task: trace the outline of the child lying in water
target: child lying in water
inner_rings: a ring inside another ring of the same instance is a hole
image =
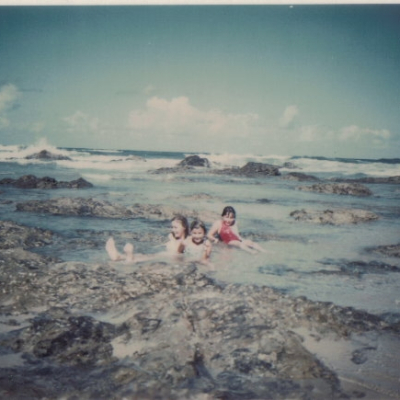
[[[237,247],[242,249],[250,253],[267,252],[261,246],[254,242],[250,240],[246,240],[241,237],[239,233],[236,221],[236,213],[233,207],[228,206],[223,209],[222,218],[214,223],[209,232],[208,238],[215,243],[216,243],[220,240],[215,237],[216,233],[222,241],[228,245]]]
[[[183,216],[177,215],[171,221],[171,232],[168,236],[168,241],[165,245],[166,247],[166,251],[159,253],[146,255],[144,254],[134,253],[134,247],[131,243],[127,243],[124,247],[124,254],[119,253],[115,245],[115,240],[111,237],[107,240],[105,248],[111,260],[116,261],[136,262],[140,262],[158,258],[167,256],[170,257],[178,256],[183,253],[185,247],[184,242],[189,233],[189,227],[187,219]]]

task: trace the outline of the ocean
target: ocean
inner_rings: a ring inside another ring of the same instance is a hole
[[[34,189],[20,189],[4,185],[0,187],[0,219],[52,230],[63,239],[51,246],[35,250],[68,261],[103,262],[108,260],[103,244],[108,235],[115,236],[118,247],[131,240],[129,232],[144,239],[134,242],[137,253],[152,253],[161,249],[145,238],[151,235],[165,239],[169,231],[169,221],[142,219],[112,219],[88,217],[73,217],[15,211],[18,202],[65,197],[79,197],[99,199],[122,205],[143,204],[159,204],[201,210],[218,217],[225,205],[231,205],[236,209],[238,226],[242,235],[253,238],[268,251],[264,254],[250,255],[241,251],[216,248],[212,255],[214,269],[211,273],[217,279],[228,282],[266,285],[292,296],[304,296],[312,300],[326,301],[400,319],[400,274],[394,270],[373,268],[378,263],[400,268],[399,260],[369,250],[376,246],[400,243],[400,186],[393,184],[364,184],[373,192],[372,196],[362,197],[322,194],[297,190],[299,186],[313,184],[282,179],[288,172],[301,172],[321,179],[342,178],[384,177],[400,175],[400,159],[386,159],[370,160],[297,156],[218,154],[195,153],[210,160],[211,168],[192,172],[153,174],[149,172],[160,168],[173,167],[191,153],[71,148],[59,148],[44,142],[31,146],[12,146],[0,145],[0,180],[7,177],[14,178],[29,174],[39,177],[49,176],[61,181],[70,181],[81,177],[94,184],[93,188],[44,190]],[[379,220],[353,225],[318,225],[294,220],[289,214],[296,210],[324,210],[339,208],[355,208],[374,212],[379,216]],[[272,164],[280,167],[281,176],[258,178],[239,177],[211,173],[211,170],[242,166],[251,161]],[[33,160],[25,158],[44,149],[71,159],[53,161]],[[205,221],[209,228],[212,221]]]

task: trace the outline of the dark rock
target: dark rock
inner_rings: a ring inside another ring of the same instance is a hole
[[[49,161],[56,160],[72,160],[69,157],[58,154],[54,154],[46,150],[43,150],[38,153],[35,153],[31,155],[25,157],[25,159],[36,159]]]
[[[29,352],[39,358],[49,358],[61,364],[78,365],[100,365],[113,361],[111,339],[121,334],[122,330],[117,328],[112,324],[96,321],[93,317],[68,315],[64,310],[49,310],[48,312],[40,315],[33,319],[32,324],[27,328],[22,330],[15,341],[11,345],[15,350]]]
[[[187,157],[178,164],[178,167],[184,167],[188,166],[199,167],[204,167],[209,168],[210,166],[209,160],[206,158],[202,158],[197,155],[193,155]]]
[[[390,177],[367,177],[354,179],[334,178],[331,179],[332,181],[337,182],[360,183],[371,184],[400,184],[400,176],[392,176]]]
[[[376,350],[376,348],[370,347],[364,347],[366,348],[358,349],[352,352],[352,355],[351,360],[353,363],[358,365],[363,364],[368,360],[368,352],[372,350]]]
[[[390,257],[400,257],[400,244],[393,244],[395,245],[390,245],[380,246],[373,248],[368,249],[368,251],[372,252],[376,252],[384,255]]]
[[[375,214],[371,212],[359,209],[338,209],[334,210],[314,211],[308,211],[304,210],[296,210],[290,213],[290,216],[294,218],[297,221],[303,221],[321,224],[339,225],[344,224],[354,224],[372,221],[380,218]]]
[[[7,249],[19,247],[26,249],[30,248],[41,247],[52,243],[53,234],[51,231],[37,228],[33,228],[17,224],[11,221],[0,221],[0,249]]]
[[[313,192],[328,194],[348,195],[359,196],[363,197],[372,195],[372,192],[366,187],[360,184],[356,183],[346,183],[328,184],[324,184],[315,184],[311,186],[302,186],[298,187],[299,190]]]
[[[17,179],[5,178],[0,181],[0,185],[11,185],[18,188],[25,189],[48,189],[71,188],[78,189],[85,188],[89,188],[94,186],[82,178],[68,182],[62,181],[57,181],[56,179],[49,177],[38,178],[33,175],[26,175]]]
[[[280,168],[273,165],[261,163],[252,162],[248,162],[246,165],[240,168],[240,173],[246,175],[252,175],[273,176],[280,175],[279,169]]]
[[[206,212],[200,213],[195,210],[187,209],[176,209],[170,206],[146,204],[135,204],[131,206],[124,206],[117,204],[113,204],[107,201],[92,199],[94,198],[58,198],[54,199],[30,201],[16,204],[16,211],[46,213],[57,215],[80,216],[90,217],[115,218],[131,219],[134,218],[146,218],[162,220],[171,220],[176,214],[181,214],[189,218],[198,218],[206,222],[210,222],[215,220],[215,214]]]
[[[282,176],[282,179],[288,180],[301,181],[319,181],[319,178],[315,177],[316,176],[309,175],[302,173],[295,172],[291,172]]]
[[[172,174],[179,173],[194,172],[195,168],[190,166],[186,166],[182,167],[165,167],[154,170],[147,171],[151,174]]]
[[[237,167],[218,170],[213,171],[214,174],[223,175],[228,175],[250,177],[254,177],[275,176],[280,175],[279,167],[273,165],[261,163],[252,162],[248,162],[247,164],[240,168]]]
[[[291,162],[285,162],[282,167],[288,169],[298,169],[298,166]]]
[[[325,260],[319,262],[320,264],[339,267],[339,270],[326,270],[318,271],[318,273],[328,275],[351,275],[359,277],[365,274],[382,274],[390,272],[400,273],[400,267],[395,266],[376,261],[365,262],[365,261],[334,260]]]

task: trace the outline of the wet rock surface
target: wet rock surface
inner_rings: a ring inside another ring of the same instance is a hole
[[[357,209],[346,209],[326,210],[322,211],[316,210],[296,210],[290,213],[290,216],[294,218],[297,221],[308,222],[320,224],[338,225],[347,224],[355,224],[368,222],[376,220],[380,217],[376,214],[365,210]]]
[[[272,176],[276,176],[280,175],[279,167],[269,164],[253,162],[249,162],[242,167],[238,168],[239,167],[218,170],[214,170],[213,173],[221,175],[230,175],[248,177],[259,177]]]
[[[57,160],[71,160],[71,158],[59,154],[55,154],[50,152],[47,150],[41,150],[43,151],[26,156],[25,159],[35,159],[48,161]]]
[[[332,181],[339,182],[361,183],[370,184],[400,184],[400,176],[392,176],[388,177],[367,177],[355,179],[351,179],[335,178],[331,179]]]
[[[175,215],[180,214],[190,218],[198,218],[206,222],[209,222],[215,219],[215,214],[204,212],[200,213],[195,210],[181,208],[177,209],[172,207],[162,205],[140,204],[135,204],[131,206],[126,206],[92,198],[56,198],[58,199],[41,200],[17,203],[16,208],[17,211],[44,213],[48,213],[54,215],[81,216],[88,217],[113,218],[121,218],[125,219],[138,218],[145,218],[163,220],[171,220]]]
[[[379,246],[377,247],[368,249],[368,251],[372,252],[376,252],[384,255],[390,257],[400,257],[400,244],[394,244],[392,245]]]
[[[39,178],[33,175],[26,175],[17,179],[9,178],[5,178],[0,181],[0,185],[10,185],[18,188],[27,189],[58,189],[63,188],[78,189],[94,187],[91,183],[82,178],[76,180],[65,182],[67,181],[57,181],[56,179],[49,177],[45,177]]]
[[[282,179],[286,180],[301,181],[319,181],[319,178],[318,178],[314,176],[302,173],[296,172],[292,172],[284,175],[282,175]]]
[[[226,284],[216,281],[192,263],[147,263],[132,267],[131,272],[121,271],[119,263],[103,263],[61,262],[14,246],[0,253],[1,275],[0,306],[0,358],[9,361],[0,367],[0,394],[2,398],[29,399],[49,398],[80,399],[136,398],[141,399],[276,399],[302,398],[307,399],[346,398],[337,376],[303,345],[302,337],[292,330],[301,327],[312,330],[322,337],[350,338],[353,333],[399,331],[384,319],[352,308],[335,306],[331,303],[313,302],[303,297],[291,298],[267,287]],[[369,347],[351,353],[352,361],[358,365],[367,361]],[[18,226],[22,236],[27,236],[32,228]],[[46,233],[39,231],[37,235],[46,237]],[[8,234],[2,229],[0,238]]]
[[[366,187],[358,183],[333,183],[335,184],[327,183],[321,183],[308,186],[302,186],[298,187],[299,190],[319,193],[328,194],[347,195],[358,196],[363,197],[372,195],[372,192]]]

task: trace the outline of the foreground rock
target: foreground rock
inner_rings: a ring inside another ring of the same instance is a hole
[[[328,194],[349,195],[358,196],[363,197],[372,195],[372,192],[366,187],[360,184],[356,183],[343,183],[331,184],[329,183],[325,184],[319,183],[321,184],[315,184],[311,186],[302,186],[298,187],[299,190],[313,192]]]
[[[309,222],[313,223],[322,224],[336,225],[349,224],[355,224],[368,222],[376,220],[380,217],[377,215],[371,212],[359,209],[342,209],[330,210],[318,211],[320,210],[313,211],[301,209],[303,210],[294,210],[290,215],[292,217],[297,221]]]
[[[94,186],[91,183],[82,178],[68,182],[64,181],[58,181],[54,178],[48,177],[37,178],[36,176],[32,175],[26,175],[17,179],[9,178],[5,178],[0,181],[0,185],[10,185],[18,188],[27,189],[59,189],[63,188],[76,189],[89,188]]]
[[[36,159],[48,161],[59,160],[71,160],[71,158],[59,154],[55,154],[50,152],[47,150],[41,150],[43,151],[26,156],[25,159]]]
[[[69,399],[77,398],[84,399],[94,398],[189,399],[206,392],[211,398],[239,399],[277,399],[300,398],[316,399],[339,398],[346,395],[342,392],[337,376],[303,347],[301,336],[290,330],[299,327],[314,329],[321,337],[334,334],[344,338],[354,332],[389,329],[389,325],[379,318],[348,308],[344,309],[331,304],[311,302],[303,298],[291,299],[268,288],[249,285],[218,285],[191,265],[148,264],[129,274],[122,274],[108,265],[92,265],[80,263],[53,264],[44,275],[39,270],[21,283],[21,294],[7,297],[7,304],[1,310],[9,315],[2,323],[9,326],[9,333],[1,334],[0,341],[5,354],[22,356],[20,365],[0,369],[1,387],[17,397],[31,392],[31,398],[42,398],[56,395]],[[20,324],[15,318],[22,312],[32,314],[40,305],[43,311]],[[109,322],[100,321],[94,317],[98,311],[107,312]],[[6,377],[11,375],[14,379],[7,382]],[[47,379],[41,379],[45,370]]]
[[[140,204],[135,204],[131,206],[125,206],[91,198],[59,198],[55,199],[31,201],[16,204],[16,211],[47,213],[54,215],[79,216],[109,218],[121,218],[125,219],[138,218],[144,218],[164,220],[171,220],[175,215],[180,214],[193,219],[198,218],[206,222],[212,222],[216,217],[215,213],[204,212],[200,213],[196,210],[177,208],[162,205]]]
[[[303,297],[291,298],[269,288],[252,285],[226,285],[215,281],[193,264],[146,263],[132,267],[131,272],[126,272],[129,266],[117,263],[104,263],[60,262],[16,247],[0,252],[0,321],[2,328],[0,335],[1,360],[0,375],[0,398],[31,399],[58,398],[68,399],[175,399],[179,400],[244,399],[338,399],[351,397],[341,389],[337,375],[304,347],[302,337],[293,331],[306,329],[322,340],[333,337],[350,340],[352,334],[387,331],[398,335],[400,326],[392,325],[381,318],[364,312],[327,303],[310,301]],[[354,362],[362,363],[366,357],[353,353]],[[9,233],[0,229],[0,239]]]
[[[374,184],[400,184],[400,176],[393,176],[389,177],[369,177],[354,179],[333,178],[332,181],[339,182],[359,183]]]

